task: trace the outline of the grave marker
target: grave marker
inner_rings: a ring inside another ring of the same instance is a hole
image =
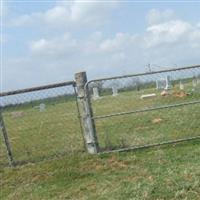
[[[40,112],[44,112],[46,109],[46,105],[43,103],[42,102],[39,106],[39,108]]]
[[[170,76],[166,76],[166,81],[165,79],[166,83],[165,89],[167,90],[171,89],[171,80]]]
[[[195,79],[197,78],[193,79],[192,83],[194,88],[195,87],[197,86],[197,79]]]
[[[94,87],[93,90],[93,99],[96,100],[100,98],[99,93],[99,91],[97,87]]]
[[[116,96],[118,95],[118,91],[117,87],[114,86],[112,88],[112,92],[113,94],[111,95]]]
[[[180,87],[179,85],[180,89],[180,90],[184,90],[184,85],[180,80]]]

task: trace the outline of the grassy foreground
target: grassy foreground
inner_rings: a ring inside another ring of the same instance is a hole
[[[1,199],[11,200],[44,199],[95,199],[100,200],[134,199],[138,200],[147,199],[164,199],[179,199],[196,200],[200,199],[200,141],[184,143],[177,145],[132,152],[113,154],[91,156],[84,154],[79,154],[69,157],[58,158],[50,161],[45,161],[35,164],[29,164],[13,169],[7,168],[1,169],[1,177],[0,181],[1,191]]]
[[[200,199],[200,140],[173,145],[131,152],[117,153],[96,155],[92,156],[82,152],[83,146],[76,105],[74,100],[69,100],[65,102],[58,102],[54,104],[47,104],[47,108],[45,112],[39,112],[38,108],[29,106],[25,107],[18,107],[13,109],[7,110],[3,113],[14,155],[14,159],[18,162],[30,162],[29,164],[23,165],[19,165],[14,169],[4,166],[7,162],[5,147],[0,136],[0,146],[1,150],[0,155],[0,199],[12,200],[43,199],[69,199],[74,200],[79,199],[83,200],[92,199],[102,200],[111,199],[133,199],[140,200],[147,199],[152,200],[179,199],[196,200]],[[113,148],[123,146],[131,146],[144,144],[199,135],[200,128],[199,124],[200,114],[198,104],[170,109],[160,110],[149,112],[97,120],[96,121],[97,132],[101,148]],[[152,93],[151,89],[146,90],[137,92],[123,92],[118,97],[106,96],[97,101],[93,101],[93,108],[95,116],[103,115],[151,107],[161,106],[198,100],[200,96],[199,92],[186,96],[180,97],[172,95],[164,97],[159,95],[154,99],[140,100],[141,93]],[[21,115],[16,117],[16,114]]]

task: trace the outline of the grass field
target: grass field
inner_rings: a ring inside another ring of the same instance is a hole
[[[75,102],[72,98],[63,102],[58,102],[54,104],[47,104],[47,108],[45,112],[40,112],[36,108],[29,106],[10,109],[4,112],[4,118],[14,155],[15,160],[19,162],[35,162],[24,165],[18,165],[14,170],[4,166],[7,161],[5,152],[5,148],[2,141],[0,142],[2,151],[0,155],[1,175],[1,199],[200,199],[200,159],[199,161],[200,149],[199,140],[182,144],[132,152],[125,153],[90,156],[83,152],[83,144],[81,132],[77,115],[78,115]],[[199,123],[200,115],[200,104],[191,105],[174,108],[141,113],[96,120],[96,127],[101,148],[106,148],[110,149],[118,147],[134,146],[199,135],[200,129]],[[200,94],[195,92],[188,96],[179,97],[174,95],[163,97],[159,95],[154,99],[140,100],[141,94],[155,92],[155,90],[149,89],[136,92],[129,91],[120,93],[118,97],[106,96],[99,100],[92,102],[95,116],[103,115],[177,103],[181,103],[200,99]],[[21,117],[13,117],[13,112],[18,112],[22,112]]]

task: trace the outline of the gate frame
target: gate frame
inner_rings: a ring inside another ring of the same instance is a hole
[[[76,104],[78,116],[77,115],[80,125],[81,133],[83,134],[80,117],[80,113],[78,104],[77,103],[77,97],[76,86],[76,82],[74,81],[69,81],[65,82],[57,83],[53,84],[45,85],[37,87],[33,87],[29,88],[16,90],[12,91],[4,92],[0,93],[0,97],[12,96],[13,95],[22,94],[30,92],[35,92],[43,90],[52,89],[67,86],[72,86],[76,100]],[[14,158],[12,149],[12,145],[10,142],[9,138],[9,134],[6,128],[3,115],[3,107],[0,107],[0,127],[5,145],[6,146],[6,150],[9,162],[9,164],[11,167],[15,167],[17,163],[17,162]]]
[[[141,76],[157,74],[162,73],[173,72],[198,68],[200,68],[200,65],[191,65],[193,66],[188,66],[177,68],[172,68],[158,71],[154,71],[143,73],[124,75],[120,76],[116,76],[104,78],[94,79],[87,82],[86,83],[84,87],[85,92],[87,101],[91,104],[89,104],[92,110],[91,100],[91,96],[89,93],[89,84],[93,82],[104,81],[120,79],[125,78],[137,77]],[[193,137],[188,137],[181,139],[173,140],[169,140],[162,142],[136,146],[129,147],[110,150],[100,151],[100,146],[99,149],[99,153],[100,153],[121,152],[141,149],[153,147],[170,144],[181,143],[179,142],[189,141],[193,140],[200,139],[200,136],[197,136]],[[93,121],[95,127],[95,120],[98,119],[107,118],[117,116],[142,112],[150,111],[168,108],[183,106],[185,105],[198,104],[200,103],[200,100],[196,101],[188,102],[176,104],[164,106],[160,106],[152,108],[136,110],[127,112],[116,113],[107,115],[97,116],[90,115],[91,120]],[[96,133],[96,128],[95,130],[95,134],[99,134],[97,133],[99,132]]]

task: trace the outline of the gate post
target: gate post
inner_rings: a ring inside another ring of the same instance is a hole
[[[80,72],[75,74],[75,78],[77,90],[78,100],[80,108],[81,120],[83,128],[84,135],[85,145],[87,149],[88,153],[93,154],[98,153],[99,149],[98,140],[96,134],[96,130],[94,120],[92,119],[93,115],[90,98],[89,97],[89,91],[87,85],[85,88],[85,86],[87,82],[87,77],[86,72]]]
[[[3,117],[1,110],[0,111],[0,128],[2,131],[3,137],[5,144],[6,148],[9,161],[9,163],[11,166],[15,166],[15,165],[12,152],[9,140],[6,129],[4,122]]]

